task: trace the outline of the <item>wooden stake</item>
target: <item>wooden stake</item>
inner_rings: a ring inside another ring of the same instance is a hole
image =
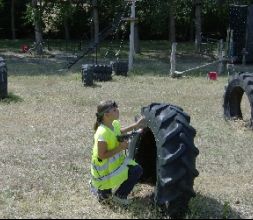
[[[223,48],[223,42],[222,38],[219,42],[218,53],[219,60],[218,69],[218,73],[219,75],[223,73],[224,71],[224,64],[223,60],[224,62],[223,53],[224,55]]]
[[[171,55],[170,59],[171,65],[170,73],[171,77],[175,77],[176,63],[176,49],[177,43],[173,42],[175,43],[172,43],[172,48]]]

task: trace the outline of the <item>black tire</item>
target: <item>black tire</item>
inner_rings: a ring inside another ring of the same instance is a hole
[[[108,81],[112,80],[112,67],[109,65],[94,65],[93,68],[94,80],[99,81]]]
[[[86,86],[92,86],[93,84],[93,69],[92,65],[84,64],[86,65],[82,65],[82,81],[85,87]]]
[[[196,130],[190,125],[190,116],[184,112],[181,108],[167,104],[154,103],[146,107],[142,108],[142,114],[145,118],[147,126],[137,138],[139,140],[133,140],[130,145],[129,150],[130,152],[134,152],[132,158],[136,160],[143,168],[143,175],[141,181],[143,183],[148,183],[155,186],[155,195],[154,202],[169,214],[173,218],[178,218],[184,216],[188,209],[188,204],[191,198],[195,196],[195,193],[193,188],[194,180],[199,174],[196,168],[196,158],[199,153],[199,151],[194,144],[194,138],[196,134]]]
[[[114,62],[112,65],[113,70],[115,73],[115,75],[119,75],[126,76],[128,75],[128,64],[129,63],[125,62],[119,61],[121,62]]]
[[[8,95],[8,81],[7,68],[5,63],[3,59],[3,58],[0,57],[0,99],[3,99],[7,97]]]
[[[224,115],[226,119],[243,119],[243,117],[241,109],[241,103],[244,93],[246,94],[250,103],[251,109],[251,113],[250,126],[253,127],[253,74],[251,73],[236,73],[230,77],[228,85],[225,90],[224,98],[224,102],[223,106],[224,110]]]

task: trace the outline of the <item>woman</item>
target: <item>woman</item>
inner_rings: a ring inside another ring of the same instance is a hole
[[[112,191],[114,191],[113,200],[121,204],[126,205],[130,204],[130,202],[127,198],[130,193],[142,175],[142,167],[133,160],[129,158],[127,158],[124,152],[128,146],[128,141],[118,142],[117,136],[142,127],[145,118],[140,118],[137,122],[122,129],[119,120],[119,110],[117,104],[112,101],[103,101],[98,105],[96,114],[97,120],[94,126],[95,133],[94,138],[94,143],[92,155],[91,170],[91,177],[92,175],[91,184],[92,188],[96,190],[100,202],[112,197]]]

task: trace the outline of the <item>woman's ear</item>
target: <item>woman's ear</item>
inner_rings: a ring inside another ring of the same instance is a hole
[[[106,112],[105,114],[104,112],[103,118],[108,118],[108,114],[110,114]]]

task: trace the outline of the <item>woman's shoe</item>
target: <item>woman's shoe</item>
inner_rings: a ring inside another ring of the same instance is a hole
[[[115,195],[113,197],[113,201],[121,205],[126,205],[126,206],[131,204],[132,202],[132,201],[126,198],[121,198]]]

